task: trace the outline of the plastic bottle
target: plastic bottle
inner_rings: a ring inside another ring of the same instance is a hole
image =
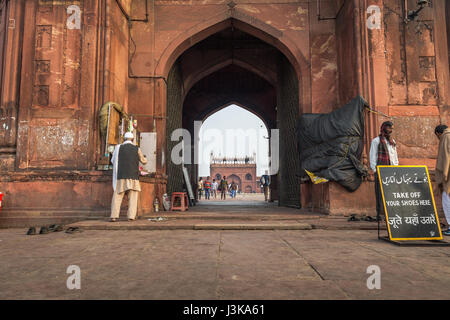
[[[155,212],[159,212],[159,203],[158,198],[155,198],[154,202],[154,206]]]

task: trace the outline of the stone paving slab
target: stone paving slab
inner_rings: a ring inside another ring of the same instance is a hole
[[[2,229],[0,236],[0,299],[235,299],[450,299],[450,247],[399,247],[377,239],[377,232],[372,230],[182,230],[155,230],[151,232],[135,230],[86,230],[80,233],[69,234],[61,232],[32,236],[25,236],[26,229]],[[81,270],[81,290],[68,290],[66,284],[68,275],[66,271],[69,265],[78,265]],[[368,290],[366,283],[368,276],[367,267],[371,265],[378,265],[381,271],[381,289]]]
[[[110,222],[106,219],[98,220],[86,220],[77,222],[67,225],[67,227],[78,227],[85,230],[196,230],[215,230],[219,229],[226,230],[266,230],[270,229],[287,230],[291,229],[296,230],[322,229],[331,230],[377,230],[377,223],[364,221],[350,222],[344,217],[337,218],[335,217],[331,218],[324,216],[312,218],[310,216],[304,217],[297,216],[288,218],[284,217],[279,220],[277,215],[272,218],[263,216],[257,217],[255,216],[249,219],[244,215],[237,219],[228,219],[230,218],[219,219],[215,217],[212,219],[202,216],[194,216],[190,219],[186,218],[181,219],[164,216],[157,216],[150,218],[140,219],[130,222],[125,219],[115,222]],[[386,230],[385,224],[381,223],[380,230]],[[156,219],[161,218],[164,220],[156,221]]]
[[[313,228],[310,224],[294,222],[290,223],[251,223],[245,222],[247,223],[205,223],[195,224],[194,227],[195,230],[276,230],[310,230]]]

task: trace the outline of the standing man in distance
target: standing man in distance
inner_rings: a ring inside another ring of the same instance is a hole
[[[450,181],[449,177],[450,165],[450,129],[445,125],[438,125],[435,129],[435,134],[439,140],[439,146],[435,172],[436,180],[437,185],[438,183],[439,190],[442,194],[442,204],[445,216],[447,223],[447,230],[443,231],[442,233],[447,236],[450,236]]]
[[[377,220],[381,219],[382,208],[384,208],[382,196],[376,167],[379,165],[397,165],[399,164],[395,140],[392,138],[392,134],[394,127],[393,123],[390,121],[385,121],[381,126],[380,133],[377,137],[372,140],[370,151],[370,169],[374,172],[375,184],[376,206],[377,216]]]
[[[132,143],[134,139],[132,132],[126,132],[124,136],[125,140],[123,144],[117,145],[113,153],[112,159],[113,167],[113,187],[114,191],[112,200],[111,211],[111,221],[114,222],[119,218],[121,203],[126,192],[128,195],[129,203],[127,215],[128,217],[128,221],[135,221],[139,191],[141,191],[139,180],[139,162],[146,164],[147,160],[138,147]]]
[[[236,196],[237,189],[237,185],[234,181],[233,179],[230,187],[231,191],[231,198],[235,198]]]
[[[217,194],[218,184],[216,180],[217,179],[213,179],[213,181],[211,185],[211,189],[213,196],[214,194],[214,199],[218,198],[217,197]]]
[[[208,176],[204,183],[205,196],[205,200],[209,200],[210,199],[211,185],[210,177]]]
[[[198,199],[201,200],[201,198],[203,190],[203,184],[202,177],[199,178],[198,187]]]
[[[226,176],[223,176],[222,180],[220,181],[221,195],[221,200],[226,200],[226,194],[228,190],[228,183],[226,179]]]
[[[263,187],[264,194],[265,200],[266,201],[268,201],[269,197],[270,175],[269,177],[268,172],[268,170],[265,170],[265,174],[261,176],[260,181],[260,182]]]

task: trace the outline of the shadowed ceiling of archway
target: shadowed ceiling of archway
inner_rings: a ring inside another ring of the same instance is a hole
[[[203,120],[226,105],[235,102],[243,106],[264,120],[268,127],[275,127],[276,117],[276,102],[277,64],[280,54],[276,48],[252,36],[234,28],[228,28],[198,43],[186,51],[178,60],[183,80],[184,95],[183,116],[183,126],[188,129],[194,120]]]
[[[184,105],[183,119],[187,125],[189,121],[198,120],[203,120],[216,111],[229,104],[236,102],[243,106],[264,120],[269,127],[273,127],[276,116],[275,108],[276,104],[276,92],[274,87],[264,79],[240,67],[234,65],[230,65],[204,78],[195,85],[190,91],[186,97]]]

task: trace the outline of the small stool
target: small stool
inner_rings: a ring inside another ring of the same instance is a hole
[[[178,210],[180,211],[184,211],[188,210],[188,202],[187,193],[185,192],[173,192],[172,195],[171,206],[171,210],[174,211]]]

